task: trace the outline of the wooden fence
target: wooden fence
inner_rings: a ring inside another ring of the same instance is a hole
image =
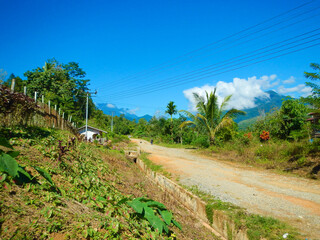
[[[34,102],[36,103],[36,107],[32,108],[32,111],[25,111],[22,106],[22,104],[19,108],[19,104],[11,111],[0,111],[0,126],[19,126],[17,125],[31,126],[48,127],[61,129],[66,130],[77,134],[76,123],[72,122],[72,115],[66,116],[57,105],[53,106],[52,107],[49,100],[47,105],[44,101],[44,96],[41,96],[41,100],[39,102],[37,98],[37,93],[35,93],[35,97]],[[14,93],[26,95],[26,87],[23,93]],[[12,94],[13,94],[14,89],[11,88]],[[30,97],[28,100],[30,101]]]

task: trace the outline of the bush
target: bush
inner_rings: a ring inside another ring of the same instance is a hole
[[[194,140],[193,140],[191,144],[198,147],[204,148],[208,148],[210,144],[209,145],[209,140],[207,136],[200,136],[198,137]]]

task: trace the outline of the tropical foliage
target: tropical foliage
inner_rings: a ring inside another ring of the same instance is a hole
[[[218,97],[216,94],[216,88],[213,92],[209,92],[211,93],[206,92],[206,99],[200,96],[196,93],[193,94],[196,102],[196,107],[199,112],[195,115],[185,110],[180,111],[184,113],[192,120],[184,121],[181,125],[182,128],[188,125],[194,125],[205,130],[208,135],[210,140],[210,144],[214,144],[217,132],[221,130],[226,127],[231,126],[234,124],[233,118],[237,117],[236,116],[245,114],[245,112],[236,109],[232,109],[228,111],[225,111],[226,107],[232,96],[230,95],[224,98],[224,99],[219,107],[218,102]]]
[[[26,84],[28,90],[27,92],[29,96],[33,97],[34,92],[38,92],[38,96],[44,95],[46,101],[50,100],[52,105],[58,105],[66,114],[71,115],[76,122],[80,121],[85,117],[86,96],[89,89],[88,84],[89,80],[85,79],[86,73],[80,68],[78,63],[74,62],[70,62],[66,64],[60,63],[54,59],[48,59],[43,67],[38,67],[30,71],[25,72],[24,75],[27,79]],[[90,106],[89,111],[91,115],[94,109],[94,106],[90,98]]]
[[[320,64],[316,63],[311,63],[310,66],[316,72],[306,72],[304,73],[306,78],[312,80],[312,82],[306,82],[306,85],[312,88],[312,95],[305,98],[304,97],[305,102],[309,103],[312,106],[317,109],[319,109],[320,107],[320,87],[317,82],[320,81]]]

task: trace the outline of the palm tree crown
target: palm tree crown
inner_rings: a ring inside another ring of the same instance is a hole
[[[168,113],[171,117],[171,123],[172,121],[172,115],[176,114],[177,112],[176,104],[175,106],[173,101],[170,101],[167,106],[167,109],[165,113]]]
[[[225,97],[219,108],[218,101],[218,97],[216,94],[216,87],[213,92],[206,92],[206,100],[197,93],[192,93],[196,101],[196,107],[199,112],[195,115],[185,110],[181,110],[181,112],[184,112],[191,120],[183,122],[180,127],[184,127],[188,125],[192,125],[201,126],[205,128],[208,135],[210,139],[210,144],[213,144],[215,140],[215,136],[218,131],[223,128],[231,125],[234,123],[233,118],[239,115],[244,115],[245,112],[235,109],[234,108],[226,112],[225,109],[232,96],[232,95]]]

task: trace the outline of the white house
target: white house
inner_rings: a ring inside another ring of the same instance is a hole
[[[87,138],[88,140],[92,140],[96,139],[96,136],[99,135],[101,136],[102,133],[107,133],[106,131],[99,129],[89,126],[87,126]],[[85,125],[79,128],[78,129],[79,134],[84,135],[85,138],[86,134],[86,127]]]

